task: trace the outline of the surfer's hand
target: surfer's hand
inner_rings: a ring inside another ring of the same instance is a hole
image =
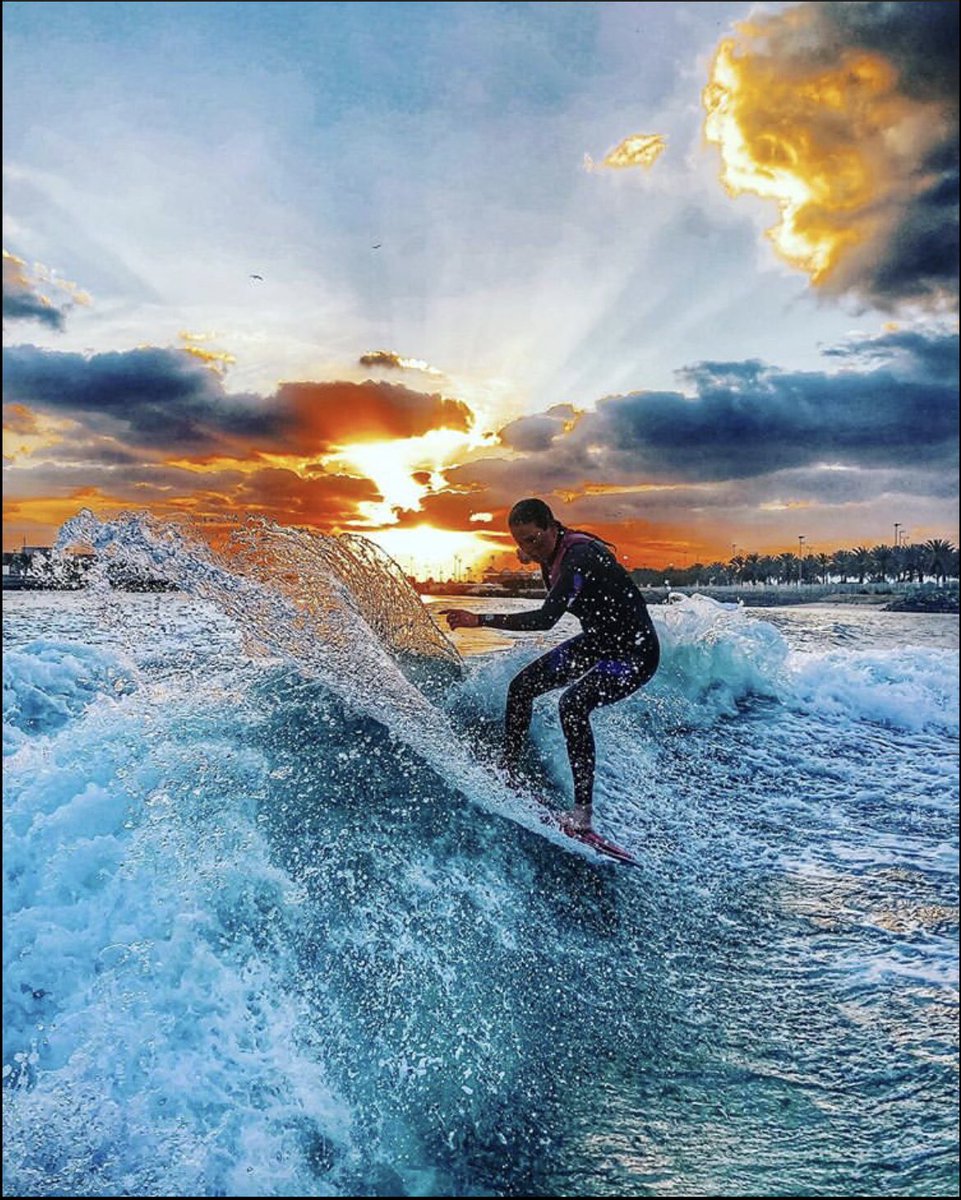
[[[447,618],[448,627],[452,630],[460,628],[477,628],[480,624],[480,617],[476,614],[467,610],[459,609],[444,609],[439,611],[441,615],[445,615]]]
[[[592,827],[592,807],[575,805],[569,812],[565,813],[561,820],[562,827],[580,832],[589,832]]]

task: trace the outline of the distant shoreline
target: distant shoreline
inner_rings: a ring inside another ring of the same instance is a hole
[[[758,587],[718,587],[639,588],[650,607],[670,603],[673,596],[702,596],[721,603],[740,604],[746,607],[786,607],[814,605],[874,607],[882,611],[954,614],[959,613],[959,592],[957,584],[942,587],[926,584],[897,590],[876,585],[873,589],[839,591],[829,585],[780,588]],[[417,589],[422,599],[455,598],[469,607],[472,600],[522,599],[537,603],[543,599],[544,591],[515,588],[493,588],[475,584],[469,589],[460,583],[447,590],[441,584],[428,589]],[[13,582],[4,577],[3,593],[64,591],[68,593],[83,592],[83,587],[51,588],[33,580]],[[117,587],[112,590],[129,594],[179,591],[165,584],[139,583],[131,587]]]
[[[873,607],[883,611],[959,613],[957,585],[941,588],[931,584],[900,590],[885,588],[842,591],[830,586],[811,586],[783,588],[746,587],[742,588],[683,587],[675,588],[639,588],[649,606],[659,606],[670,602],[670,597],[699,595],[722,603],[739,603],[746,607],[786,607],[816,605]],[[446,597],[461,600],[469,607],[471,601],[477,599],[525,599],[535,603],[543,600],[543,590],[477,588],[467,591],[462,585],[449,591],[438,585],[429,592],[421,592],[422,598]]]

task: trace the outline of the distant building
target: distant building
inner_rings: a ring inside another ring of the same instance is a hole
[[[484,572],[484,586],[501,588],[507,591],[543,591],[543,582],[540,572],[534,572],[522,570],[495,570],[491,568]]]

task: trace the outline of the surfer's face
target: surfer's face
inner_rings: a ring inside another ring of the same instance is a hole
[[[509,526],[511,533],[518,547],[518,556],[522,562],[548,563],[555,550],[558,530],[553,526],[542,528],[531,522]]]

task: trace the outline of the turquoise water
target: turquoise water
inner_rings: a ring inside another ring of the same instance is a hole
[[[139,525],[84,526],[98,545],[165,564],[187,594],[25,593],[4,596],[4,1193],[14,1195],[951,1195],[957,1193],[957,842],[958,620],[856,609],[738,610],[695,598],[652,610],[664,647],[663,667],[647,689],[594,719],[599,748],[597,824],[642,860],[630,871],[542,834],[521,801],[465,747],[495,741],[508,679],[563,631],[449,643],[375,555],[353,567],[316,542],[248,538],[246,559],[217,559]],[[560,807],[571,792],[553,698],[536,707],[531,765]]]

